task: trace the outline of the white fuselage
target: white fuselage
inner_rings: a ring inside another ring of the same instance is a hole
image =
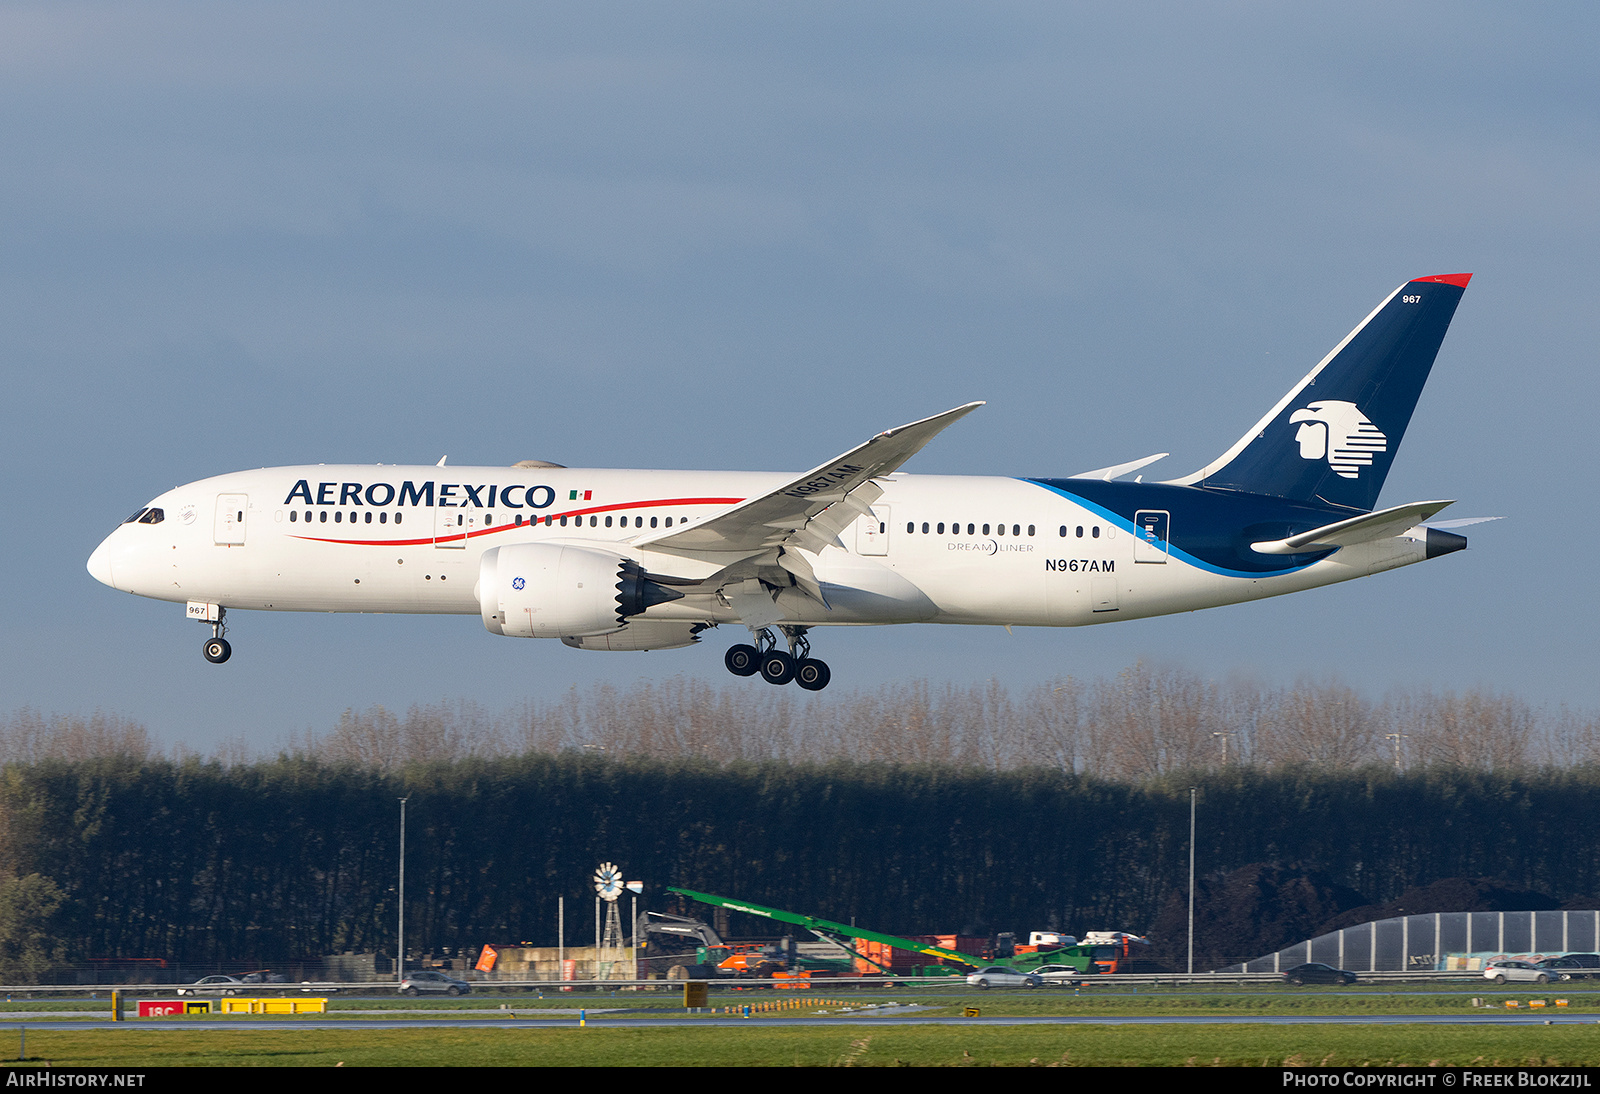
[[[548,542],[601,550],[638,562],[648,573],[689,582],[710,578],[722,568],[714,553],[683,554],[633,544],[667,528],[691,527],[783,485],[789,476],[769,473],[317,465],[238,472],[177,487],[149,503],[162,519],[122,524],[94,551],[88,569],[106,585],[154,599],[232,609],[333,612],[478,614],[480,558],[488,548]],[[775,592],[779,623],[800,626],[909,623],[1072,626],[1157,615],[1255,599],[1341,581],[1425,559],[1425,530],[1349,547],[1282,573],[1236,574],[1197,564],[1171,541],[1154,541],[1128,519],[1027,480],[1001,477],[916,476],[896,473],[881,479],[882,497],[811,562],[827,603],[790,588]],[[749,622],[726,597],[708,592],[652,606],[639,619],[712,623]]]

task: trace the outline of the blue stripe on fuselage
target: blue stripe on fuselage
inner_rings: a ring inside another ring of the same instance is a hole
[[[1249,548],[1252,542],[1281,539],[1355,515],[1350,510],[1316,506],[1269,496],[1185,486],[1072,479],[1023,478],[1090,510],[1128,533],[1138,535],[1134,517],[1141,509],[1169,512],[1169,556],[1221,576],[1252,578],[1292,574],[1333,553],[1328,550],[1288,556],[1261,555]]]

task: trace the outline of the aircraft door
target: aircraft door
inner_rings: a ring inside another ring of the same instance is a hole
[[[1170,516],[1169,511],[1141,510],[1135,515],[1136,541],[1134,552],[1134,563],[1164,564],[1168,558],[1168,543]]]
[[[222,494],[217,496],[214,526],[214,544],[219,545],[241,545],[245,544],[246,520],[248,509],[248,496],[244,494]]]
[[[434,540],[436,548],[453,549],[463,549],[466,545],[466,515],[464,510],[453,505],[441,504],[434,507]]]
[[[888,506],[874,506],[869,514],[859,519],[857,523],[857,537],[856,554],[864,556],[871,555],[882,556],[888,553],[888,532],[890,524],[890,512]]]

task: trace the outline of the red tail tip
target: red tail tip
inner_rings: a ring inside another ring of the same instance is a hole
[[[1425,282],[1449,284],[1459,287],[1465,288],[1474,274],[1468,273],[1437,275],[1415,278],[1412,282]]]

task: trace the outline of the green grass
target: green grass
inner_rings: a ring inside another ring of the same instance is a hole
[[[96,1066],[129,1069],[172,1066],[852,1066],[1094,1066],[1117,1065],[1193,1066],[1600,1065],[1600,1026],[1457,1027],[1201,1026],[1177,1027],[979,1027],[587,1029],[531,1030],[256,1031],[237,1029],[188,1030],[140,1028],[88,1031],[29,1028],[29,1058],[59,1066]]]
[[[1471,1014],[1473,997],[1501,1010],[1505,1000],[1566,999],[1569,1005],[1559,1011],[1552,1005],[1546,1014],[1600,1014],[1600,985],[1543,990],[1507,990],[1487,984],[1364,985],[1354,989],[1294,988],[1278,985],[1221,985],[1213,987],[1095,987],[1079,992],[1048,990],[979,991],[962,985],[863,990],[847,987],[832,991],[802,992],[718,989],[710,993],[711,1006],[720,1008],[776,1002],[806,1002],[816,997],[853,1006],[892,1001],[929,1008],[927,1013],[957,1015],[966,1006],[978,1006],[986,1016],[1186,1017],[1313,1017],[1346,1015]],[[459,1012],[484,1017],[557,1011],[634,1014],[682,1014],[680,991],[532,995],[486,994],[457,999],[443,997],[358,999],[329,996],[329,1017],[362,1017],[378,1012],[400,1015],[414,1011],[420,1021]],[[109,1009],[109,999],[76,998],[0,1003],[0,1016],[19,1011],[59,1013],[62,1018]],[[217,1016],[216,1021],[250,1021],[246,1016]],[[806,1008],[836,1011],[840,1008],[831,1002]],[[194,1017],[167,1021],[198,1021]]]
[[[63,1030],[50,1017],[26,1019],[29,1057],[64,1065],[128,1068],[195,1065],[214,1066],[822,1066],[1323,1065],[1600,1065],[1600,991],[1506,991],[1470,984],[1364,986],[1360,989],[1293,989],[1279,985],[1094,989],[1081,992],[978,991],[961,986],[814,993],[859,1004],[887,1001],[922,1004],[924,1015],[951,1017],[949,1026],[710,1027],[688,1017],[681,1028],[625,1028],[631,1015],[683,1014],[676,992],[364,1000],[332,998],[330,1017],[360,1018],[375,1011],[416,1012],[416,1029],[283,1031],[249,1028],[259,1020],[246,1016],[130,1020],[123,1028]],[[984,1017],[1031,1016],[1237,1018],[1357,1015],[1484,1015],[1470,1005],[1474,995],[1501,1011],[1504,999],[1567,998],[1570,1007],[1542,1011],[1543,1016],[1585,1017],[1584,1024],[1497,1026],[1416,1024],[1344,1026],[1230,1024],[995,1027],[960,1023],[961,1008],[977,1006]],[[603,1024],[582,1029],[453,1029],[434,1020],[442,1012],[524,1017],[549,1010],[587,1010]],[[0,1013],[45,1010],[64,1018],[107,1007],[108,999],[79,999],[0,1002]],[[809,993],[723,990],[711,994],[714,1006],[806,999]],[[0,1056],[16,1053],[16,1033],[0,1030]],[[798,1013],[822,1009],[837,1013],[838,1005],[813,1005]],[[596,1012],[623,1008],[614,1018]]]

